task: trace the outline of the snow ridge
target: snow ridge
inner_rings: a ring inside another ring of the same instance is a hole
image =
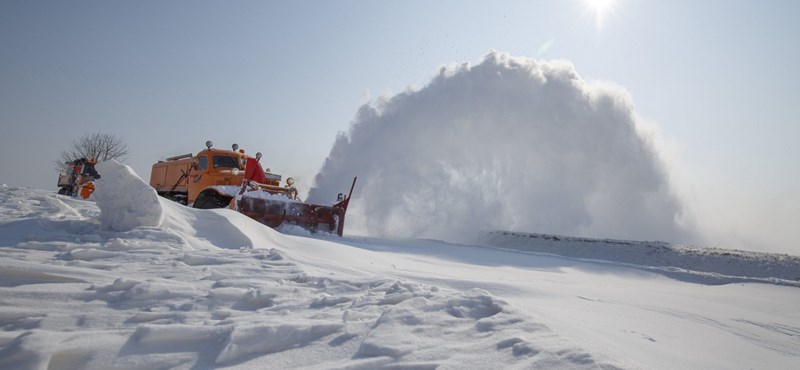
[[[678,277],[685,277],[702,280],[703,282],[723,284],[735,281],[754,281],[786,285],[800,286],[800,257],[791,255],[712,248],[704,248],[676,245],[663,242],[650,242],[602,239],[504,231],[486,232],[479,238],[479,242],[488,246],[591,260],[619,263],[663,272]]]

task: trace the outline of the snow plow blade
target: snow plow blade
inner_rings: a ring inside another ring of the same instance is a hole
[[[339,200],[336,204],[329,206],[304,203],[279,196],[265,196],[260,192],[245,192],[239,202],[239,212],[270,227],[275,228],[285,223],[297,225],[314,233],[319,231],[334,232],[340,236],[343,235],[345,216],[357,177],[354,178],[349,195]]]

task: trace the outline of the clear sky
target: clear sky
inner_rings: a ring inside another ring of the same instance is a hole
[[[584,78],[618,83],[631,93],[639,116],[659,127],[664,151],[685,200],[695,204],[698,217],[720,219],[710,227],[781,246],[756,248],[800,252],[796,225],[800,218],[800,83],[800,1],[667,1],[611,0],[600,18],[587,0],[541,1],[24,1],[0,1],[0,183],[55,190],[56,175],[52,163],[60,151],[80,135],[101,130],[123,137],[131,149],[128,163],[145,179],[153,162],[167,156],[198,151],[209,138],[222,147],[234,142],[251,151],[263,151],[268,166],[308,187],[340,131],[346,131],[359,106],[381,95],[402,92],[410,85],[425,85],[443,64],[479,61],[490,49],[538,59],[569,59]]]

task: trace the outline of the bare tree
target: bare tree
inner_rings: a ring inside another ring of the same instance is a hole
[[[123,161],[127,159],[128,151],[128,147],[121,138],[115,135],[101,132],[96,132],[82,136],[75,140],[69,148],[61,151],[59,159],[55,163],[57,171],[61,173],[66,172],[67,167],[65,163],[73,161],[77,159],[84,158],[88,159],[93,158],[100,162],[112,159]]]

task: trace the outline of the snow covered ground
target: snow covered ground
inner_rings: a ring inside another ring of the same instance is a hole
[[[794,369],[800,361],[800,261],[794,256],[689,248],[663,244],[584,239],[498,232],[487,234],[473,245],[459,245],[433,240],[385,240],[362,237],[309,236],[288,227],[282,234],[229,210],[194,210],[159,198],[128,167],[106,163],[94,202],[59,196],[53,191],[1,186],[0,195],[0,368],[80,369],[135,368],[330,368],[353,369],[388,368],[645,368]]]

